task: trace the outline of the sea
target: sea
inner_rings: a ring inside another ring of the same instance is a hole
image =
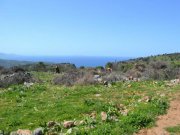
[[[71,63],[76,65],[76,67],[84,66],[85,67],[89,67],[104,66],[109,62],[115,62],[124,61],[132,58],[124,57],[103,57],[87,56],[27,56],[11,55],[1,55],[0,54],[1,58],[10,60],[27,61],[34,62],[38,62],[55,63]]]
[[[82,66],[87,67],[91,67],[104,66],[109,62],[113,62],[124,61],[129,59],[131,58],[119,57],[92,57],[82,56],[76,57],[78,56],[72,57],[73,56],[69,57],[36,57],[29,59],[32,61],[40,61],[54,63],[70,63],[74,64],[78,67]]]

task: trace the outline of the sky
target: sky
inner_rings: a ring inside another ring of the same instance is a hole
[[[6,53],[23,55],[36,56],[105,56],[128,57],[148,56],[151,55],[166,53],[180,52],[180,0],[0,0],[0,53]]]

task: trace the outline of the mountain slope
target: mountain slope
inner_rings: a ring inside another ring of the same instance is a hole
[[[138,59],[133,59],[125,61],[117,62],[110,62],[106,64],[106,67],[109,67],[113,69],[113,71],[116,71],[121,72],[121,73],[126,75],[127,76],[131,76],[137,78],[148,78],[160,80],[163,79],[167,79],[180,78],[180,53],[173,53],[171,54],[166,54],[153,56],[137,58]]]
[[[8,68],[10,67],[22,65],[30,64],[33,62],[23,61],[9,60],[0,59],[0,66],[2,66]]]

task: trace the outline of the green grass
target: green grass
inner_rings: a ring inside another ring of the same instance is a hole
[[[176,135],[180,134],[180,125],[176,125],[178,126],[170,127],[166,128],[167,131],[172,135]]]
[[[65,120],[74,120],[79,121],[84,120],[86,124],[73,128],[73,134],[94,134],[92,135],[101,134],[132,134],[140,129],[144,127],[151,127],[154,123],[157,116],[166,113],[168,106],[168,100],[167,96],[173,92],[177,92],[180,87],[178,86],[171,88],[165,86],[164,82],[158,82],[156,83],[152,81],[139,82],[125,83],[118,83],[114,85],[110,88],[103,86],[99,85],[79,86],[68,87],[52,85],[50,80],[52,79],[54,75],[47,73],[33,73],[38,77],[45,80],[43,83],[34,85],[30,88],[26,88],[21,85],[16,86],[12,86],[0,93],[0,130],[3,130],[7,132],[14,131],[18,129],[28,129],[33,130],[43,125],[49,121],[53,121],[62,122]],[[116,116],[117,122],[109,119],[105,122],[101,121],[100,115],[102,111],[107,112],[108,116]],[[122,103],[129,112],[127,116],[123,116],[119,111],[120,111],[117,106]],[[148,96],[152,99],[148,102],[137,102],[141,99],[146,96]],[[97,115],[96,119],[93,119],[88,116],[94,111]],[[68,131],[61,126],[61,131],[65,132]],[[160,97],[162,93],[168,95],[164,97]],[[100,93],[99,97],[95,96]]]

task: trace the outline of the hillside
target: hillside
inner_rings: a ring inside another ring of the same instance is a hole
[[[72,64],[66,63],[53,65],[41,62],[12,68],[1,71],[0,80],[0,134],[33,135],[36,133],[43,135],[55,135],[62,134],[83,135],[112,134],[110,135],[125,134],[132,135],[139,132],[139,130],[155,126],[156,121],[162,123],[167,122],[167,119],[162,119],[168,117],[168,121],[172,121],[179,116],[179,111],[174,110],[174,102],[175,106],[180,103],[177,98],[174,101],[170,102],[173,98],[179,97],[180,83],[180,79],[166,80],[160,80],[163,79],[167,79],[174,78],[180,75],[179,68],[179,53],[174,54],[170,54],[154,56],[143,58],[134,59],[122,62],[108,63],[107,66],[112,67],[113,70],[108,70],[102,67],[90,68],[83,67],[79,68]],[[175,129],[180,126],[176,125],[180,122],[177,118],[176,120],[178,123],[172,123],[164,124],[162,129],[158,124],[158,131],[162,131]],[[126,80],[128,75],[135,77],[138,75],[138,80]],[[178,115],[170,115],[175,112]],[[154,131],[154,129],[148,129],[148,131]],[[156,81],[152,78],[157,76]],[[163,115],[166,114],[164,117],[159,115]],[[150,77],[146,79],[142,78]],[[57,68],[59,69],[57,73]]]
[[[68,87],[51,84],[52,80],[57,74],[41,72],[33,72],[34,76],[42,80],[41,83],[33,83],[21,85],[15,85],[4,89],[0,88],[0,129],[3,133],[8,134],[18,133],[19,135],[25,132],[29,133],[25,135],[32,135],[32,133],[41,132],[42,135],[56,135],[61,134],[80,135],[87,134],[85,135],[112,134],[110,135],[125,134],[132,135],[143,128],[154,126],[158,116],[166,113],[169,106],[169,99],[173,97],[179,93],[180,85],[177,84],[167,88],[167,82],[161,81],[121,82],[117,83],[109,87],[102,85],[77,85],[73,87]]]
[[[22,61],[8,60],[0,59],[0,66],[2,66],[8,68],[10,67],[22,65],[30,64],[33,62]]]
[[[109,67],[113,69],[113,71],[117,71],[121,73],[127,75],[125,76],[130,76],[138,78],[148,78],[161,80],[162,79],[168,79],[179,78],[180,74],[180,53],[173,53],[171,54],[166,54],[153,56],[137,58],[138,59],[131,59],[126,61],[116,62],[110,62],[106,64],[106,67]]]

